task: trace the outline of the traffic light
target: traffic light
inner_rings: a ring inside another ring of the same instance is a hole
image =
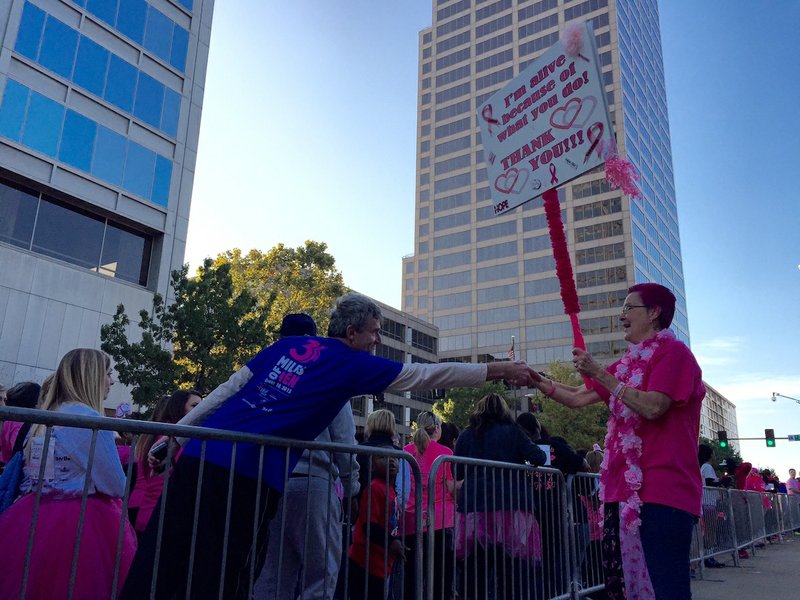
[[[718,438],[719,448],[723,449],[728,447],[728,438],[726,430],[719,430],[718,433]]]
[[[765,429],[766,447],[775,447],[776,444],[774,430],[772,429]]]

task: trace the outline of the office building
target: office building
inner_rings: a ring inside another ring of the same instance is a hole
[[[25,380],[41,381],[66,351],[76,347],[100,347],[100,326],[111,320],[118,304],[123,303],[129,316],[151,307],[154,292],[168,296],[170,272],[183,264],[209,46],[213,0],[9,0],[0,9],[0,299],[0,383],[6,385]],[[114,386],[111,399],[124,397],[122,386]]]
[[[435,324],[440,330],[439,357],[481,362],[505,358],[514,335],[516,356],[538,366],[571,359],[572,333],[561,300],[541,198],[498,216],[494,214],[476,116],[477,108],[559,39],[560,32],[572,22],[589,21],[594,30],[609,109],[621,155],[630,159],[639,174],[643,199],[634,201],[607,186],[602,167],[558,188],[581,308],[581,322],[589,352],[607,363],[627,348],[618,319],[628,286],[649,281],[665,284],[675,292],[678,304],[672,329],[687,343],[689,338],[657,4],[656,0],[495,0],[434,0],[432,26],[419,34],[418,130],[414,254],[403,259],[403,310]]]
[[[738,423],[736,413],[736,408],[734,404],[706,382],[704,382],[706,389],[706,395],[703,401],[700,426],[700,436],[712,440],[716,440],[719,431],[726,431],[731,441],[731,447],[735,450],[740,450],[739,442],[734,439],[738,437]]]

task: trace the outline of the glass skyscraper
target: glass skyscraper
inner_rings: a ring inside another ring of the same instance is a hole
[[[572,339],[568,317],[564,315],[541,198],[500,216],[494,215],[476,115],[476,108],[558,40],[559,34],[570,22],[590,21],[595,34],[609,108],[620,153],[632,162],[640,176],[643,199],[632,201],[620,192],[610,190],[601,167],[559,188],[559,197],[582,310],[580,317],[589,352],[604,359],[619,356],[626,348],[618,317],[628,286],[647,281],[662,283],[674,291],[678,302],[673,328],[681,340],[689,339],[657,5],[656,0],[494,0],[434,0],[432,27],[420,32],[415,240],[415,253],[403,259],[403,309],[440,327],[439,352],[441,358],[483,361],[504,358],[514,335],[516,356],[538,366],[571,359]]]
[[[12,0],[0,9],[0,341],[0,384],[43,379],[66,351],[77,346],[100,347],[100,326],[110,320],[120,302],[130,315],[152,306],[154,291],[167,296],[170,272],[183,264],[214,0]]]

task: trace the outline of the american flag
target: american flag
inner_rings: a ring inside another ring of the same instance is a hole
[[[512,342],[511,346],[508,351],[508,357],[510,361],[515,361],[515,340],[513,335],[512,338]]]

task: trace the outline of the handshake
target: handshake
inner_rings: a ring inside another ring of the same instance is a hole
[[[542,375],[534,370],[522,360],[515,362],[504,362],[490,363],[487,365],[488,369],[487,380],[502,379],[506,381],[510,384],[517,387],[534,387],[544,379]]]

